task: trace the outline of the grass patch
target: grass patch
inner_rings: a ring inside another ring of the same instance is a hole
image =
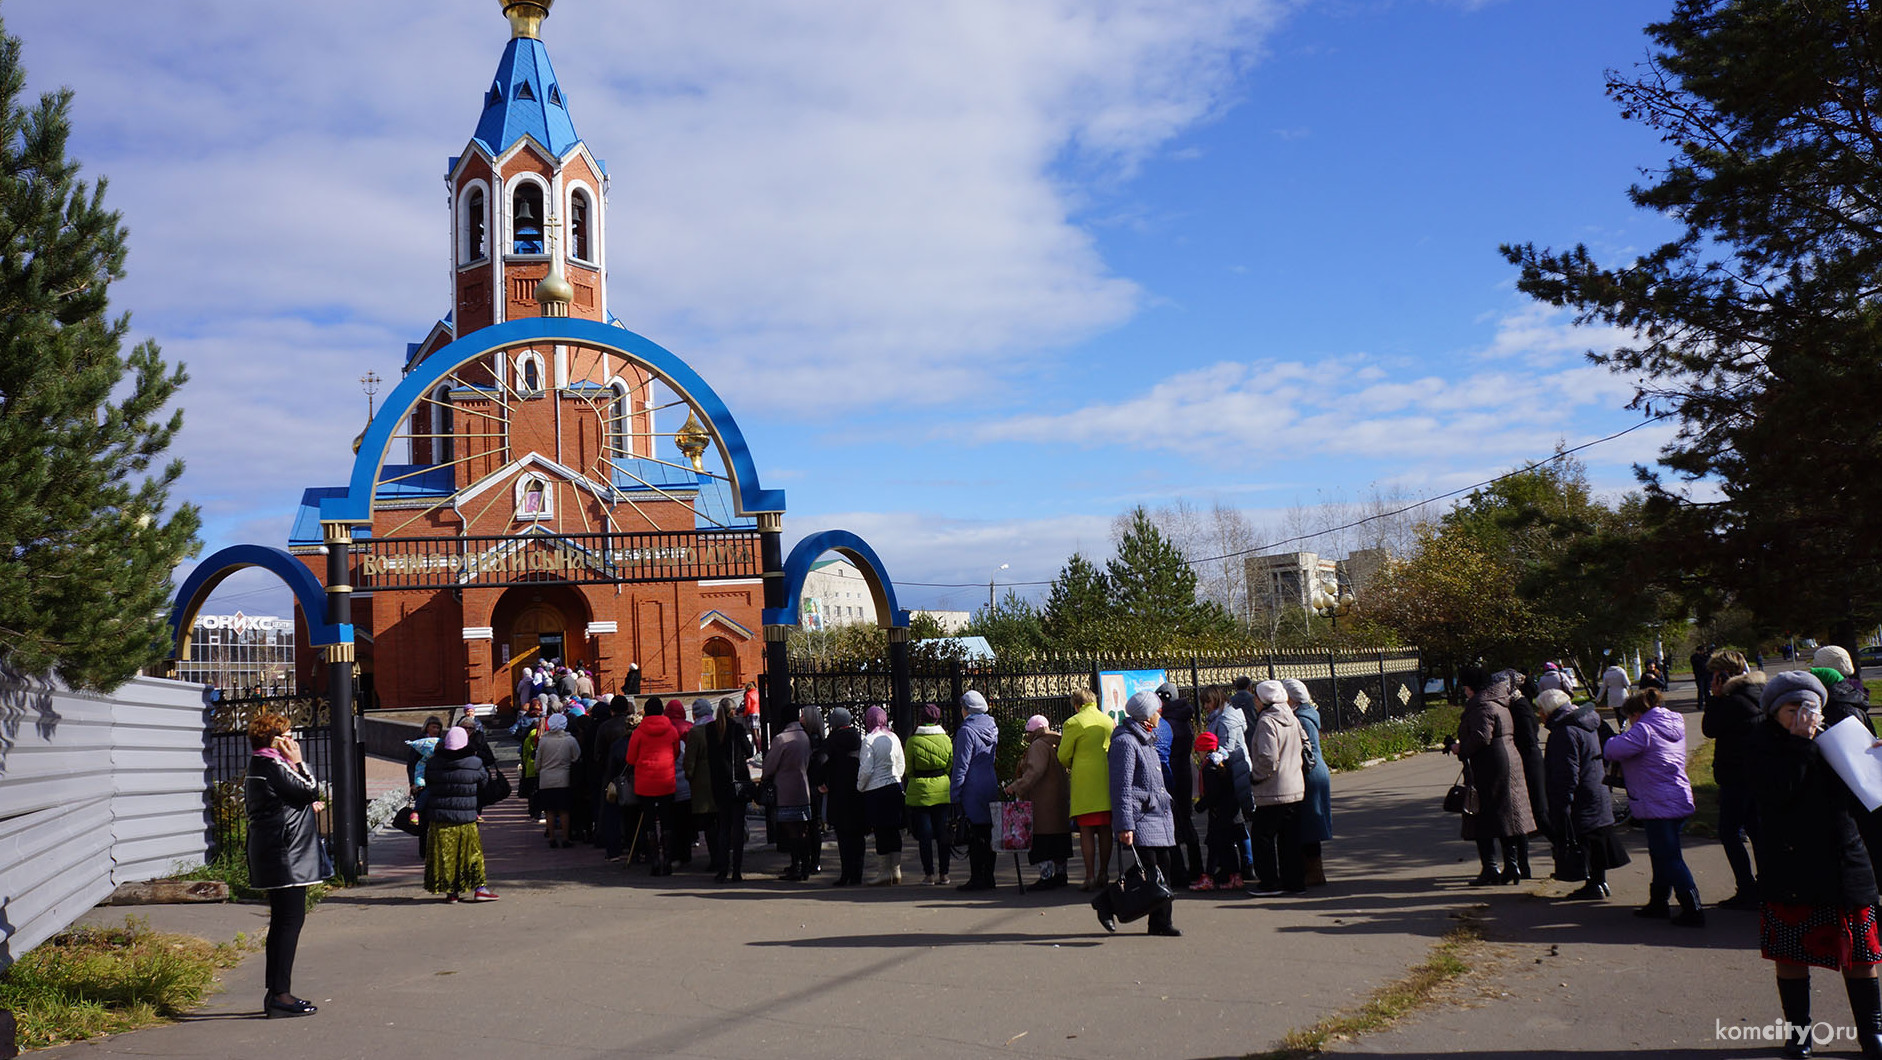
[[[1292,1031],[1272,1050],[1248,1055],[1244,1060],[1300,1060],[1322,1054],[1329,1043],[1381,1031],[1412,1012],[1430,1003],[1440,987],[1472,970],[1470,960],[1483,938],[1476,926],[1465,923],[1449,932],[1434,946],[1430,956],[1399,979],[1382,986],[1357,1008],[1332,1014],[1308,1028]]]
[[[1687,826],[1687,834],[1705,838],[1717,838],[1716,827],[1719,809],[1719,793],[1713,766],[1716,742],[1708,738],[1689,754],[1687,772],[1695,803],[1695,811]]]
[[[1420,713],[1353,729],[1323,733],[1321,740],[1322,756],[1333,771],[1351,771],[1374,759],[1391,758],[1424,750],[1456,731],[1461,717],[1461,706],[1441,705],[1427,708]]]
[[[153,932],[142,918],[127,917],[122,927],[70,929],[27,953],[0,975],[0,1006],[12,1011],[17,1021],[20,1047],[31,1050],[167,1022],[199,1004],[220,969],[232,967],[253,945],[243,934],[232,943],[218,944],[193,936]]]
[[[1869,699],[1872,704],[1882,700],[1882,679],[1867,679],[1863,682],[1868,693]]]

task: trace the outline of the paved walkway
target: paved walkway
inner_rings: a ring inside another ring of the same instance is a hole
[[[297,990],[324,1008],[314,1019],[271,1022],[255,1018],[262,971],[258,957],[225,974],[225,991],[185,1023],[51,1051],[48,1056],[254,1057],[708,1057],[1238,1057],[1358,1000],[1420,961],[1461,912],[1480,906],[1496,944],[1463,999],[1347,1049],[1421,1056],[1714,1054],[1769,1055],[1712,1042],[1713,1020],[1763,1022],[1777,1015],[1768,970],[1755,954],[1755,916],[1721,911],[1703,933],[1631,918],[1646,892],[1645,845],[1631,832],[1636,863],[1614,875],[1614,901],[1590,907],[1548,901],[1570,885],[1539,881],[1486,893],[1463,885],[1475,869],[1474,848],[1456,838],[1457,821],[1436,808],[1457,767],[1454,758],[1431,753],[1335,777],[1336,841],[1327,848],[1329,887],[1289,901],[1186,894],[1174,914],[1182,940],[1147,938],[1139,925],[1106,936],[1076,890],[1018,895],[1007,857],[998,891],[972,896],[920,885],[860,890],[767,881],[717,887],[700,872],[650,880],[642,869],[602,864],[594,849],[550,850],[514,800],[492,809],[485,831],[498,903],[448,906],[419,890],[415,839],[375,838],[372,881],[329,898],[308,920],[296,973]],[[152,924],[220,938],[265,927],[263,909],[238,906],[151,908]],[[1690,859],[1707,896],[1730,890],[1716,843],[1702,842]],[[755,846],[747,868],[777,868],[777,855]],[[1831,1018],[1847,1013],[1838,990],[1818,1005]]]

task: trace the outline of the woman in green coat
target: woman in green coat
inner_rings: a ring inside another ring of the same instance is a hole
[[[1115,720],[1098,710],[1096,694],[1087,689],[1081,689],[1071,695],[1075,712],[1065,725],[1057,753],[1058,761],[1068,770],[1070,779],[1069,809],[1079,833],[1086,876],[1079,889],[1089,892],[1108,884],[1108,866],[1111,856],[1111,812],[1108,753]]]
[[[950,774],[953,750],[952,740],[940,723],[942,715],[938,704],[925,704],[921,711],[922,722],[906,742],[906,800],[912,832],[917,841],[924,872],[923,884],[949,884],[950,841],[949,834]],[[936,847],[939,858],[939,878],[935,874]]]

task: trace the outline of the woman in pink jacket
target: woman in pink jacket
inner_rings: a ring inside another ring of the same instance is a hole
[[[1649,904],[1635,911],[1638,917],[1664,919],[1669,917],[1668,893],[1677,897],[1682,910],[1671,922],[1679,926],[1703,927],[1705,919],[1694,879],[1682,856],[1679,835],[1695,808],[1690,784],[1686,774],[1686,729],[1682,717],[1661,705],[1661,692],[1647,687],[1625,698],[1620,711],[1628,721],[1627,729],[1607,742],[1602,753],[1607,760],[1621,763],[1629,799],[1630,816],[1644,825],[1652,869]]]

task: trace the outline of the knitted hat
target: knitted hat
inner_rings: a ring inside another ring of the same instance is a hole
[[[442,738],[442,747],[447,750],[461,750],[467,747],[469,742],[467,730],[459,727],[452,727]]]
[[[1179,690],[1173,683],[1165,681],[1156,688],[1156,693],[1163,701],[1168,702],[1179,698]]]
[[[1288,678],[1281,681],[1289,699],[1302,704],[1312,703],[1311,693],[1302,681],[1292,678]]]
[[[1197,753],[1206,755],[1216,750],[1219,745],[1219,741],[1215,734],[1206,731],[1195,736],[1194,748]]]
[[[1030,733],[1049,729],[1049,721],[1042,715],[1034,715],[1029,717],[1025,725],[1025,732]]]
[[[1124,709],[1128,717],[1141,722],[1145,721],[1161,709],[1162,704],[1156,693],[1149,691],[1140,691],[1130,696]]]
[[[1855,667],[1848,652],[1838,645],[1827,645],[1817,649],[1813,657],[1814,667],[1827,667],[1835,669],[1843,678],[1855,675]]]
[[[552,732],[562,732],[567,730],[567,717],[561,714],[551,714],[545,723],[547,731]]]
[[[1551,688],[1540,693],[1535,701],[1537,706],[1546,714],[1551,715],[1560,708],[1571,703],[1571,697],[1566,693],[1558,689]]]
[[[1847,676],[1841,671],[1833,667],[1825,666],[1814,666],[1808,671],[1819,679],[1827,688],[1841,683]]]
[[[940,706],[935,703],[924,704],[921,710],[921,716],[924,723],[937,724],[941,721],[942,713]]]
[[[960,705],[970,713],[986,713],[988,709],[987,701],[981,693],[975,690],[969,690],[960,697]]]
[[[852,723],[853,717],[850,711],[843,707],[836,707],[829,712],[827,719],[831,728],[840,728],[848,726]]]
[[[657,698],[652,698],[647,701],[643,712],[648,716],[663,716],[666,709],[664,702]]]
[[[1827,701],[1827,692],[1821,681],[1814,675],[1806,671],[1780,671],[1769,676],[1760,698],[1760,705],[1767,716],[1774,714],[1778,707],[1787,702],[1802,700],[1808,704],[1807,696],[1814,697],[1816,707]]]
[[[702,721],[712,718],[714,711],[714,705],[708,700],[702,697],[694,700],[692,707],[692,716],[695,721]]]
[[[1257,699],[1262,703],[1271,704],[1285,703],[1287,699],[1287,691],[1284,685],[1279,680],[1265,680],[1256,684],[1254,691]]]

